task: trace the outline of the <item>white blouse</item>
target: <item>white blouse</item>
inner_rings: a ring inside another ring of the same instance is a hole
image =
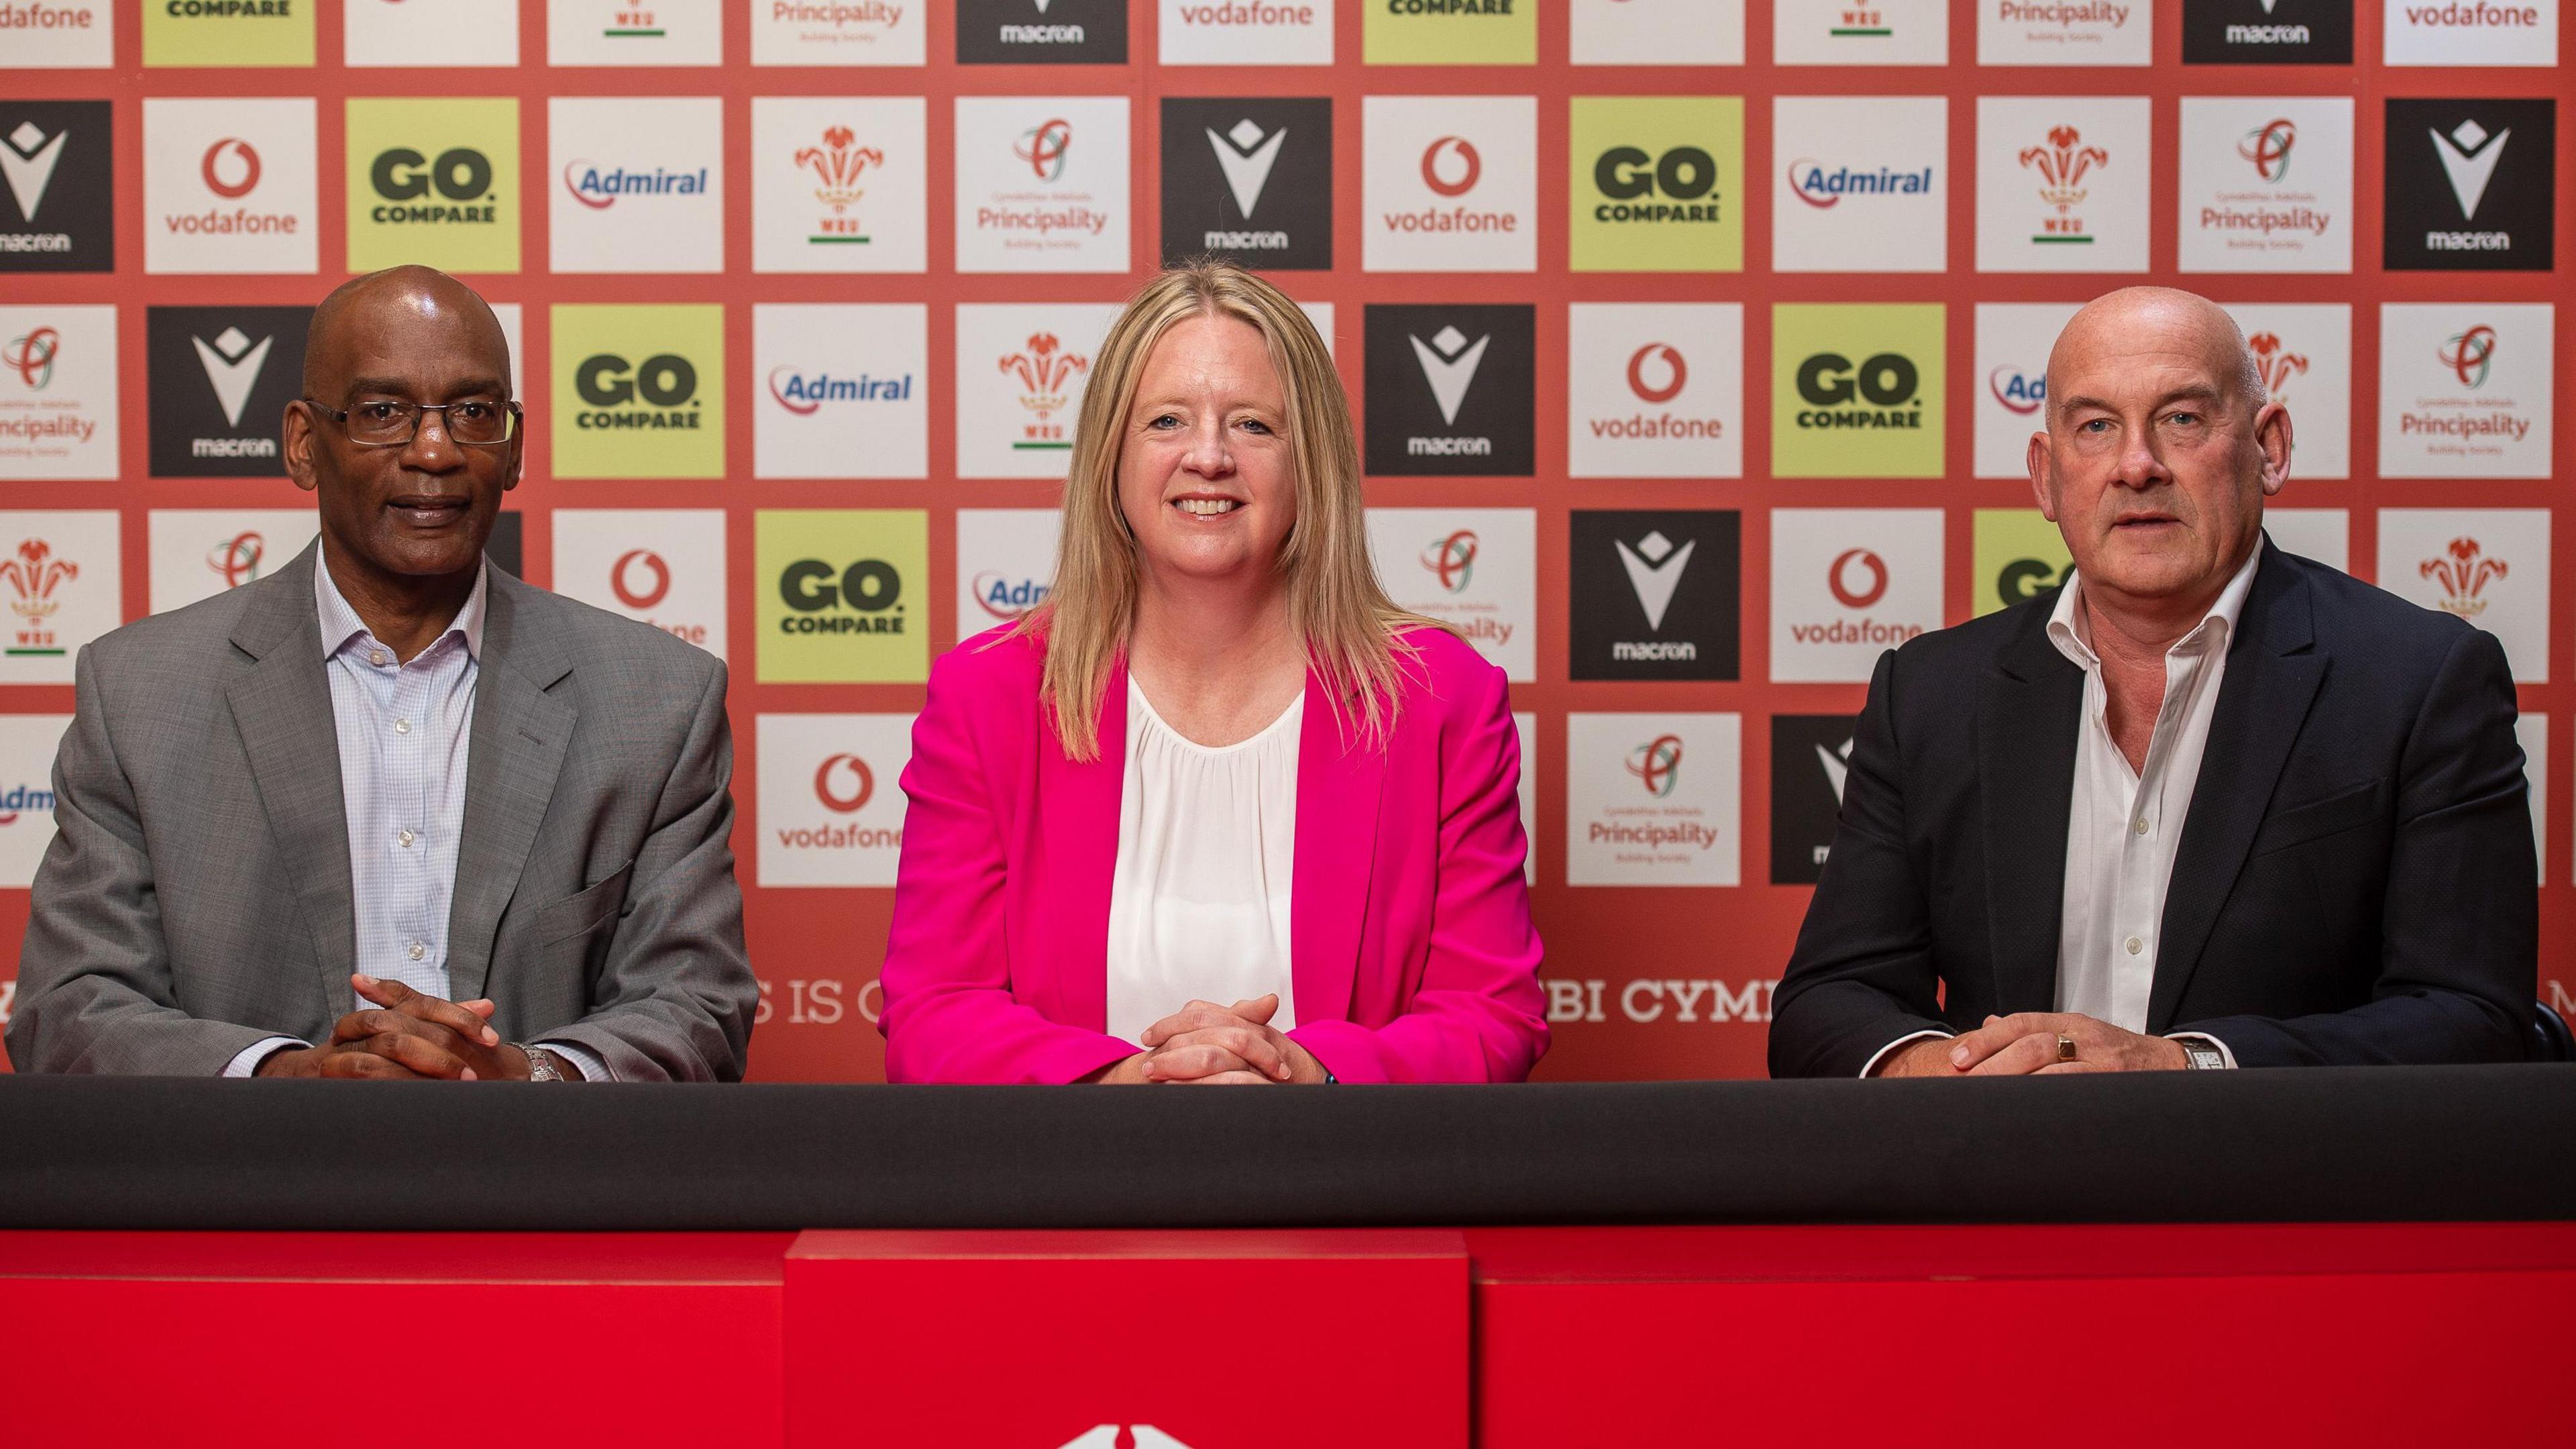
[[[1281,1002],[1269,1025],[1283,1031],[1295,1026],[1290,944],[1297,782],[1304,696],[1252,738],[1218,749],[1192,743],[1160,719],[1131,675],[1119,835],[1108,924],[1106,1022],[1108,1034],[1130,1042],[1194,998],[1225,1004],[1276,993]]]

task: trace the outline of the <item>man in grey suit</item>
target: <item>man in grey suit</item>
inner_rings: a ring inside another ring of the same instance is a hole
[[[738,1080],[756,1000],[729,846],[731,757],[722,663],[659,631],[538,590],[490,567],[483,554],[503,493],[517,485],[525,439],[504,334],[483,299],[445,274],[412,266],[362,277],[333,292],[314,315],[302,397],[285,411],[287,471],[319,504],[320,540],[277,574],[100,638],[78,658],[76,715],[55,764],[57,832],[36,878],[7,1050],[18,1071],[494,1080]]]

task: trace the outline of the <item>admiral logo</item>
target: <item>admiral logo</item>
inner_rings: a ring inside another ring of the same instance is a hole
[[[1366,512],[1369,546],[1375,568],[1399,607],[1428,616],[1458,632],[1515,681],[1535,677],[1535,514],[1529,509],[1373,508]]]
[[[1160,62],[1165,65],[1331,65],[1333,57],[1334,6],[1327,0],[1160,0]]]
[[[1534,309],[1526,306],[1371,306],[1365,313],[1366,367],[1376,387],[1367,442],[1369,471],[1390,474],[1459,474],[1529,476],[1533,470],[1534,432],[1529,416],[1534,394]]]
[[[2391,269],[2550,270],[2554,264],[2555,101],[2547,98],[2476,100],[2392,99],[2386,102],[2387,207],[2384,264]]]
[[[2045,404],[2046,388],[2044,371],[2035,372],[2013,364],[2006,364],[1993,369],[1988,376],[1989,388],[1996,401],[2008,411],[2018,416],[2037,418]]]
[[[1811,885],[1820,880],[1837,826],[1858,718],[1851,715],[1775,715],[1771,721],[1771,882],[1776,885]]]
[[[2441,610],[2493,635],[2505,652],[2516,683],[2544,684],[2550,682],[2552,612],[2549,607],[2552,517],[2548,508],[2494,509],[2388,508],[2378,511],[2377,579],[2381,587],[2428,608]]]
[[[722,509],[624,510],[558,509],[554,515],[553,574],[555,591],[645,624],[724,658],[726,648],[726,521]]]
[[[910,715],[761,714],[756,721],[759,844],[756,854],[758,884],[764,887],[892,886],[895,882],[907,802],[898,782],[909,757]],[[830,1020],[812,1013],[816,996],[837,1012],[838,997],[821,989],[839,984],[828,980],[815,983],[803,1002],[810,1020]]]
[[[752,54],[754,65],[922,65],[924,33],[919,0],[762,0],[752,6]]]
[[[1788,173],[1789,186],[1798,199],[1821,210],[1835,207],[1847,195],[1922,195],[1932,192],[1934,168],[1897,172],[1884,167],[1855,173],[1848,165],[1838,165],[1828,172],[1826,164],[1807,157],[1791,162]]]
[[[722,307],[710,305],[608,306],[559,304],[554,308],[554,473],[560,477],[721,477],[723,462],[723,378]]]
[[[2183,271],[2349,271],[2350,232],[2339,220],[2351,205],[2352,131],[2350,102],[2343,98],[2186,98],[2181,103],[2182,152],[2179,263]]]
[[[2353,59],[2354,0],[2183,0],[2184,62],[2191,64],[2351,64]]]
[[[2153,21],[2146,5],[2122,0],[1979,0],[1979,63],[1983,65],[2149,65]]]
[[[1166,258],[1217,255],[1248,266],[1274,270],[1327,269],[1331,263],[1331,103],[1327,100],[1164,100],[1162,109],[1163,205],[1162,247]]]
[[[117,478],[116,380],[116,319],[113,305],[85,306],[0,306],[0,478],[50,481]]]
[[[793,416],[813,416],[829,403],[856,402],[909,402],[914,396],[914,378],[909,372],[898,378],[881,378],[865,375],[854,377],[834,377],[826,372],[811,372],[790,365],[771,369],[767,379],[770,397]]]
[[[107,68],[113,64],[114,12],[98,0],[8,0],[0,5],[0,36],[7,37],[12,68]]]
[[[813,196],[829,211],[816,221],[806,240],[811,245],[844,245],[865,246],[871,242],[855,209],[865,193],[859,183],[868,168],[884,166],[885,154],[877,148],[856,146],[857,134],[844,125],[825,129],[821,146],[800,147],[793,157],[798,168],[812,172],[818,180]]]
[[[359,97],[346,101],[350,270],[362,272],[415,261],[459,273],[516,271],[519,265],[518,184],[518,102],[514,99],[399,99]]]
[[[927,406],[918,380],[927,363],[927,309],[919,304],[761,304],[754,308],[754,359],[766,401],[755,413],[755,478],[922,477],[926,472]]]
[[[1649,886],[1733,885],[1739,882],[1741,717],[1733,714],[1577,714],[1567,717],[1567,884]],[[1661,1003],[1631,1014],[1647,1020],[1661,1014]]]
[[[919,97],[754,97],[751,112],[753,270],[757,272],[919,272],[926,262],[926,103]],[[1025,169],[996,157],[976,170],[988,187],[1016,186]]]
[[[957,61],[962,64],[1125,64],[1127,60],[1127,9],[1125,0],[959,0],[956,13]]]
[[[285,404],[299,394],[309,308],[155,308],[148,310],[152,472],[161,476],[283,476],[279,438]]]
[[[112,271],[114,267],[110,103],[103,101],[0,103],[0,174],[11,205],[0,209],[0,271],[35,272]]]
[[[759,675],[761,682],[918,682],[927,672],[925,637],[907,581],[926,577],[927,514],[919,511],[763,511],[755,515],[756,553],[766,588],[757,600]]]
[[[958,143],[962,160],[958,166],[958,267],[964,271],[1125,271],[1128,261],[1128,106],[1125,98],[1001,99],[962,96],[957,102]]]
[[[2383,28],[2383,61],[2390,66],[2522,66],[2552,63],[2557,52],[2559,5],[2553,0],[2522,4],[2485,0],[2385,0]]]
[[[956,517],[957,540],[956,575],[961,585],[956,630],[961,641],[1001,624],[1015,623],[1050,595],[1061,519],[1055,509],[960,509]]]
[[[1742,473],[1740,429],[1736,424],[1742,397],[1741,308],[1738,304],[1574,304],[1569,316],[1569,468],[1578,477],[1732,477]]]
[[[1771,677],[1774,682],[1866,682],[1880,654],[1943,624],[1943,515],[1939,509],[1822,509],[1774,509],[1771,546]]]
[[[1572,677],[1576,679],[1676,679],[1729,680],[1737,678],[1740,557],[1740,515],[1721,511],[1594,512],[1577,510],[1572,519]]]
[[[703,195],[707,193],[709,168],[675,172],[657,167],[649,171],[631,171],[614,165],[604,168],[584,158],[565,163],[563,178],[567,192],[581,205],[598,211],[612,208],[620,196]]]
[[[121,611],[117,516],[113,511],[29,512],[0,515],[0,601],[7,605],[0,634],[0,683],[71,682],[77,650],[119,624]]]
[[[723,268],[722,110],[718,98],[614,99],[558,96],[548,99],[549,142],[562,188],[551,198],[550,264],[557,273],[638,272],[720,272]]]

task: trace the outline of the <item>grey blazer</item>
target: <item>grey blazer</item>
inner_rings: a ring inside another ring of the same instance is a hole
[[[6,1050],[18,1071],[217,1075],[242,1048],[275,1033],[318,1042],[352,1006],[353,888],[333,714],[314,599],[318,544],[270,577],[114,631],[79,653],[76,713],[54,765],[57,831],[36,876]],[[447,958],[454,998],[491,997],[504,1040],[563,1039],[594,1051],[620,1080],[739,1080],[756,1002],[729,842],[731,753],[722,662],[657,630],[537,589],[491,570]]]

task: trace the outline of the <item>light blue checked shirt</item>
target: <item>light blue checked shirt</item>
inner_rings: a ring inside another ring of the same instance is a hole
[[[488,584],[488,564],[479,573],[467,601],[443,634],[406,664],[375,638],[317,559],[315,593],[335,721],[352,872],[357,971],[448,1000],[447,931],[460,851],[473,720]],[[248,1077],[273,1050],[310,1044],[279,1035],[254,1044],[234,1058],[223,1075]],[[605,1063],[581,1047],[557,1041],[539,1043],[572,1063],[590,1080],[610,1080]],[[351,1011],[372,1006],[353,992]]]

